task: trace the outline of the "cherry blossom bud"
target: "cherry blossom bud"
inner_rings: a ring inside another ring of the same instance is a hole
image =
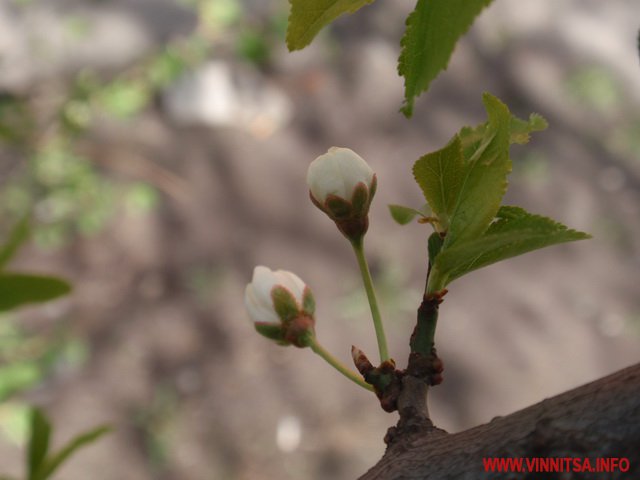
[[[347,148],[331,147],[326,154],[319,156],[310,164],[307,175],[307,181],[310,191],[310,196],[313,203],[335,221],[341,232],[352,241],[356,241],[362,238],[368,227],[368,211],[376,189],[377,181],[375,173],[363,159],[353,151]]]
[[[291,272],[282,270],[271,271],[268,267],[258,266],[254,269],[252,282],[248,284],[245,290],[245,305],[258,333],[282,345],[292,344],[299,347],[309,346],[314,337],[314,318],[315,304],[313,296],[308,286],[296,275]]]

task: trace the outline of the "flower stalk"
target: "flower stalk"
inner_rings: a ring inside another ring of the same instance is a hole
[[[314,338],[313,342],[310,345],[311,350],[318,355],[348,379],[369,391],[374,391],[373,386],[365,382],[363,378],[345,366],[345,365],[332,355]]]
[[[386,337],[372,279],[364,251],[364,247],[363,236],[358,239],[351,242],[359,267],[371,312],[377,341],[381,363],[389,359]]]

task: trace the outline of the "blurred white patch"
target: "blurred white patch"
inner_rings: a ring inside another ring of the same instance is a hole
[[[237,72],[233,68],[240,69],[222,61],[211,61],[183,77],[165,93],[165,106],[170,116],[179,123],[187,125],[202,124],[215,127],[228,126],[246,130],[258,138],[266,138],[288,123],[292,115],[292,102],[284,91],[271,83],[256,70],[245,68]]]
[[[276,444],[281,451],[288,453],[295,451],[298,447],[300,443],[302,434],[302,429],[300,421],[297,417],[291,416],[283,416],[278,422],[276,433]]]

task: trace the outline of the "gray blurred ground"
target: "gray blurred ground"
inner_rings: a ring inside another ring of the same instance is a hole
[[[73,297],[46,308],[25,311],[30,326],[68,316],[92,345],[89,363],[78,371],[62,372],[28,397],[51,412],[62,439],[102,421],[114,424],[116,432],[75,457],[59,475],[69,480],[350,479],[362,473],[384,453],[383,435],[397,417],[382,412],[370,395],[347,382],[310,352],[276,347],[254,333],[242,306],[243,289],[255,264],[295,271],[313,288],[317,302],[318,334],[324,345],[347,363],[352,343],[375,357],[375,342],[348,245],[306,198],[306,165],[331,145],[350,146],[375,168],[380,182],[366,244],[383,305],[391,353],[404,366],[409,338],[424,281],[427,230],[421,225],[395,226],[385,209],[388,202],[421,206],[421,195],[409,171],[416,158],[443,145],[462,125],[482,122],[481,92],[492,91],[522,118],[534,110],[549,119],[550,129],[536,135],[528,147],[513,147],[514,171],[506,200],[593,234],[594,240],[539,251],[477,272],[453,284],[442,308],[437,343],[445,365],[445,384],[432,391],[431,408],[435,424],[454,432],[509,413],[638,361],[640,342],[640,152],[621,145],[620,132],[640,122],[640,66],[635,48],[640,9],[636,1],[500,1],[487,10],[456,50],[449,69],[418,102],[413,120],[398,115],[403,83],[394,71],[402,25],[411,6],[380,2],[338,22],[331,35],[323,34],[309,49],[293,54],[278,50],[268,71],[258,70],[229,57],[212,58],[207,67],[171,88],[156,108],[133,124],[106,123],[84,146],[110,176],[128,178],[161,167],[163,205],[150,215],[121,214],[100,237],[78,240],[56,255],[27,250],[16,265],[67,274],[77,287]],[[188,10],[171,1],[36,2],[23,10],[0,3],[0,86],[9,91],[24,92],[68,75],[86,63],[114,72],[153,50],[159,43],[186,33],[195,23]],[[591,71],[605,72],[604,105],[574,95],[570,87]],[[61,38],[60,25],[71,11],[90,19],[90,34],[80,47]],[[21,462],[17,448],[2,440],[0,448],[1,470],[17,474]],[[208,288],[203,296],[186,281],[194,270],[206,276]],[[44,59],[29,48],[46,43]],[[159,445],[149,445],[150,429]]]

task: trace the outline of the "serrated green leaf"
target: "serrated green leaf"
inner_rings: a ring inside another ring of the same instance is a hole
[[[286,38],[286,42],[290,51],[298,50],[303,48],[309,44],[320,30],[340,16],[347,13],[353,13],[375,0],[290,0],[291,8]]]
[[[61,279],[53,277],[18,273],[0,273],[0,312],[12,309],[25,304],[36,303],[51,300],[71,292],[71,286],[65,281]]]
[[[57,469],[65,461],[77,450],[94,442],[105,434],[111,431],[111,428],[107,426],[101,426],[86,433],[78,436],[73,439],[63,448],[58,452],[49,458],[39,472],[35,480],[44,480],[49,478]]]
[[[507,186],[507,176],[511,169],[511,162],[509,156],[510,131],[511,115],[507,107],[495,97],[485,93],[482,98],[489,118],[482,139],[476,143],[473,150],[468,152],[471,156],[465,159],[465,166],[457,200],[450,216],[450,224],[445,241],[444,248],[450,247],[456,243],[475,238],[484,232],[496,215]]]
[[[11,259],[22,244],[28,237],[30,232],[28,218],[25,217],[15,225],[11,232],[7,241],[0,249],[0,271],[5,265]]]
[[[474,19],[493,0],[418,0],[416,7],[407,19],[405,33],[401,41],[402,48],[398,64],[398,73],[405,78],[405,102],[401,110],[408,118],[412,115],[414,100],[422,92],[428,89],[431,82],[438,74],[442,70],[446,69],[457,40],[468,30]]]
[[[511,143],[524,144],[528,143],[530,137],[530,133],[544,130],[548,127],[548,123],[540,114],[532,113],[527,121],[525,121],[513,116],[511,122],[511,132],[510,139]]]
[[[590,238],[588,234],[573,230],[551,219],[541,216],[528,213],[522,208],[505,206],[500,208],[496,220],[481,237],[468,240],[441,251],[434,264],[434,269],[443,281],[439,282],[444,286],[460,276],[485,266],[538,249],[557,244]]]
[[[544,118],[540,114],[532,113],[528,120],[522,120],[515,116],[511,117],[510,138],[510,143],[525,144],[529,141],[530,133],[537,131],[541,131],[547,128],[548,124]],[[475,127],[465,127],[461,129],[459,136],[461,140],[464,157],[469,158],[485,134],[487,126],[487,121]]]
[[[443,149],[425,155],[416,161],[413,167],[414,178],[421,188],[426,199],[433,212],[437,217],[442,229],[447,230],[449,226],[449,220],[457,203],[465,171],[465,167],[462,155],[461,143],[457,134]]]
[[[28,480],[35,480],[37,473],[44,461],[48,450],[51,431],[51,424],[41,410],[37,408],[31,409],[30,428],[30,435],[27,453]]]

